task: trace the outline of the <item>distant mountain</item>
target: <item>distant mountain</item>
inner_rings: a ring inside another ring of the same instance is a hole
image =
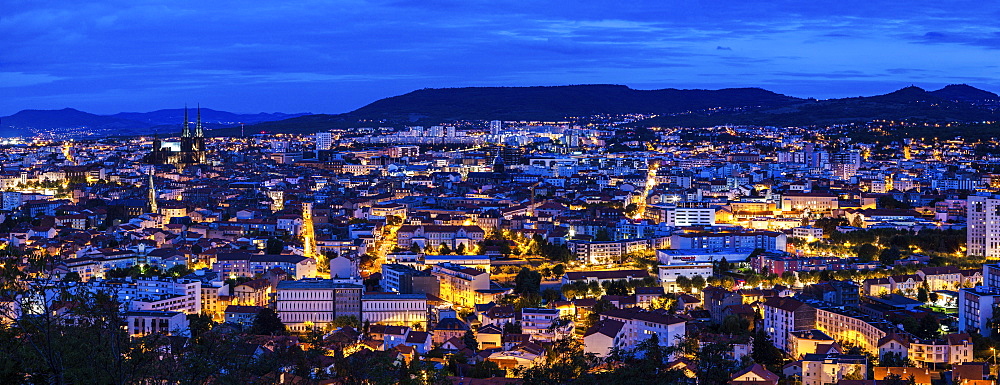
[[[850,98],[821,100],[790,97],[759,88],[742,88],[715,90],[636,90],[620,85],[576,85],[548,87],[489,87],[425,89],[379,100],[349,113],[334,115],[310,115],[246,126],[245,133],[270,132],[308,133],[334,128],[439,124],[443,122],[463,120],[560,120],[567,117],[603,114],[656,114],[661,116],[636,122],[635,126],[682,126],[703,127],[730,124],[800,126],[863,122],[880,119],[893,120],[909,119],[940,122],[970,122],[999,119],[1000,96],[966,85],[953,85],[931,92],[911,86],[884,95]],[[222,136],[239,134],[239,128],[215,130],[212,134]]]
[[[676,113],[718,107],[732,108],[747,107],[777,107],[799,103],[803,100],[756,88],[741,88],[714,90],[683,90],[677,89],[637,90],[621,85],[572,85],[547,87],[484,87],[425,89],[379,100],[351,112],[335,115],[312,115],[246,126],[246,132],[275,132],[308,133],[334,128],[430,124],[462,120],[561,120],[567,117],[603,114],[657,113]],[[239,127],[211,132],[218,136],[239,134]]]
[[[212,124],[223,124],[228,125],[242,123],[250,124],[255,123],[287,119],[308,114],[302,113],[295,114],[275,113],[239,114],[224,111],[220,111],[206,108],[201,108],[202,122]],[[111,116],[133,121],[147,123],[153,125],[175,125],[183,121],[184,113],[184,109],[164,109],[155,111],[142,113],[130,112],[124,112],[112,115]],[[195,108],[189,108],[188,111],[190,121],[195,121],[197,112]]]
[[[424,89],[374,102],[347,114],[364,119],[408,120],[412,121],[427,120],[441,121],[470,119],[487,120],[497,119],[506,120],[556,120],[571,116],[586,116],[598,114],[659,113],[679,112],[717,107],[782,106],[800,100],[757,88],[744,88],[713,90],[685,90],[673,89],[651,90],[635,90],[622,85],[575,85],[548,87],[481,87],[434,89]]]
[[[484,87],[425,89],[379,100],[353,111],[342,114],[236,114],[202,108],[203,119],[211,136],[231,136],[263,132],[312,133],[333,128],[425,125],[464,120],[555,120],[604,114],[655,114],[660,116],[633,123],[638,126],[675,126],[704,127],[728,124],[793,126],[824,125],[881,120],[913,120],[933,122],[971,122],[1000,120],[1000,98],[996,94],[966,85],[951,85],[931,92],[912,86],[878,96],[820,100],[790,97],[759,88],[739,88],[715,90],[683,90],[679,89],[637,90],[621,85],[574,85],[547,87]],[[177,130],[183,118],[183,109],[160,110],[147,113],[121,113],[109,116],[95,115],[71,109],[54,111],[23,111],[11,116],[0,118],[0,136],[44,130],[77,129],[85,127],[87,132],[103,130],[115,135],[156,132],[165,133]],[[189,119],[195,120],[193,108]],[[245,123],[245,129],[235,123]]]
[[[85,127],[96,130],[129,130],[139,128],[147,128],[151,125],[111,116],[101,116],[69,108],[58,110],[24,110],[10,116],[0,117],[0,136],[14,136],[29,135],[34,132]]]
[[[955,85],[949,85],[939,90],[930,92],[930,93],[943,99],[949,100],[979,103],[996,102],[1000,101],[1000,96],[994,93],[976,88],[965,84],[959,84]]]
[[[58,110],[24,110],[9,116],[0,117],[0,137],[28,136],[41,132],[56,132],[65,133],[69,136],[104,136],[128,134],[134,135],[149,133],[154,131],[165,132],[172,132],[183,123],[184,109],[171,109],[142,113],[120,113],[112,115],[97,115],[69,108]],[[254,114],[239,114],[202,108],[201,112],[206,128],[214,128],[230,126],[240,123],[255,123],[292,118],[307,114],[262,113]],[[193,122],[196,118],[196,109],[189,109],[189,119]]]
[[[929,92],[918,87],[910,86],[888,94],[866,97],[820,100],[807,100],[776,108],[759,108],[738,110],[701,111],[693,113],[662,116],[642,121],[635,125],[705,127],[729,124],[742,125],[807,126],[865,122],[875,120],[908,120],[928,122],[967,122],[994,121],[1000,118],[1000,103],[995,94],[968,86],[948,86],[940,90]]]

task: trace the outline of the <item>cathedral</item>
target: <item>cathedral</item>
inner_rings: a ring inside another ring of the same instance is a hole
[[[204,133],[201,120],[200,105],[197,111],[197,118],[194,133],[192,134],[189,122],[187,108],[185,107],[183,127],[179,142],[169,141],[161,141],[158,137],[153,140],[152,150],[146,158],[148,164],[168,164],[177,166],[182,168],[191,165],[201,164],[205,162],[206,156],[206,151]]]

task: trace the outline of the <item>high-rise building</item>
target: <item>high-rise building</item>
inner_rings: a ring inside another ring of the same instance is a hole
[[[993,334],[993,328],[987,326],[993,316],[994,308],[1000,307],[1000,264],[983,264],[983,284],[972,288],[964,288],[959,290],[958,301],[958,323],[957,328],[959,332],[978,332],[987,337]]]
[[[862,157],[860,152],[856,151],[840,151],[842,152],[833,153],[830,160],[834,175],[838,179],[846,180],[856,175],[857,172],[861,165],[861,161]]]
[[[502,131],[503,125],[502,121],[498,120],[492,120],[489,125],[490,129],[490,133],[493,135],[498,135]]]
[[[967,231],[967,256],[980,256],[990,258],[1000,258],[1000,195],[977,194],[968,196],[967,201],[968,224]]]
[[[317,151],[324,150],[328,150],[332,149],[333,137],[332,133],[328,132],[320,132],[315,134],[315,143]]]

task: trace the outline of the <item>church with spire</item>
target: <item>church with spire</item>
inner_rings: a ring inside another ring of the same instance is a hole
[[[146,160],[148,164],[165,164],[174,165],[181,168],[204,163],[206,159],[206,150],[204,132],[202,125],[200,105],[197,109],[197,118],[193,134],[190,125],[187,106],[184,110],[184,118],[180,141],[163,141],[158,138],[154,138],[151,152],[147,155]]]

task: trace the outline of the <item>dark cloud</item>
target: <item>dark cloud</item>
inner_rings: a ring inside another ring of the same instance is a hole
[[[931,31],[913,39],[917,42],[935,44],[962,44],[988,48],[993,49],[1000,49],[1000,30],[995,30],[991,31],[963,32],[949,32]]]

